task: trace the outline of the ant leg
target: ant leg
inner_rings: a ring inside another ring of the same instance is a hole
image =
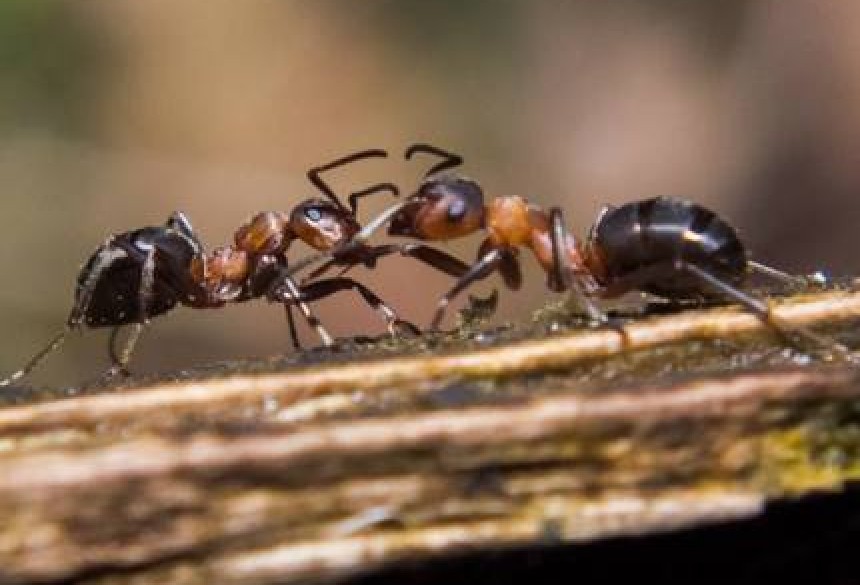
[[[503,261],[506,254],[504,250],[496,248],[491,250],[480,257],[446,294],[439,301],[430,326],[430,330],[437,330],[443,319],[446,308],[454,298],[464,290],[477,281],[487,277],[499,268]]]
[[[434,155],[443,158],[443,160],[430,168],[425,174],[425,178],[446,170],[462,165],[463,161],[462,156],[449,152],[437,147],[428,144],[418,143],[412,145],[405,150],[404,158],[409,161],[417,153]]]
[[[32,371],[49,355],[61,347],[72,328],[67,325],[63,330],[56,335],[47,345],[33,356],[23,367],[6,378],[0,381],[0,387],[8,386],[27,375]]]
[[[115,236],[110,236],[102,244],[94,255],[95,259],[92,264],[83,283],[77,287],[75,302],[63,330],[56,334],[47,345],[37,352],[23,367],[6,378],[0,381],[0,387],[7,386],[19,380],[30,373],[51,354],[58,350],[63,344],[70,331],[80,328],[84,321],[88,307],[97,283],[105,269],[118,259],[126,256],[126,252],[119,249],[111,249]]]
[[[360,294],[368,305],[382,316],[391,335],[397,335],[399,326],[406,327],[412,333],[417,334],[421,331],[410,323],[399,318],[396,312],[377,295],[366,286],[350,278],[337,277],[311,283],[301,287],[299,300],[307,302],[311,302],[345,290],[354,290]]]
[[[284,305],[290,336],[294,350],[299,351],[302,349],[297,330],[294,316],[292,312],[292,307],[288,304]]]
[[[452,255],[422,244],[409,243],[405,244],[389,244],[372,247],[368,250],[368,254],[364,261],[369,265],[373,265],[379,258],[396,253],[416,259],[442,272],[455,277],[463,277],[469,270],[470,266]],[[312,281],[337,264],[337,260],[333,259],[311,273],[304,283]],[[339,274],[338,278],[357,265],[358,261],[343,268]],[[419,331],[415,327],[405,322],[413,331]],[[305,289],[311,285],[304,284]],[[516,274],[520,274],[517,269]],[[372,302],[368,301],[372,306]]]
[[[333,190],[321,177],[321,173],[325,172],[350,163],[368,158],[385,158],[388,156],[386,151],[379,149],[367,149],[342,157],[324,165],[312,168],[307,171],[307,176],[310,182],[324,195],[342,209],[345,207]]]
[[[368,262],[373,263],[385,256],[398,253],[403,256],[416,259],[441,272],[457,278],[461,277],[469,271],[470,265],[447,253],[432,247],[415,243],[407,243],[405,244],[385,244],[370,248]]]
[[[590,320],[603,324],[609,324],[623,333],[620,325],[613,325],[608,316],[601,310],[590,296],[586,293],[567,256],[564,252],[568,235],[562,209],[553,206],[550,210],[550,219],[552,230],[553,275],[550,277],[564,286],[579,307],[585,309]]]
[[[790,344],[797,346],[787,328],[780,324],[771,311],[767,302],[752,296],[727,283],[696,265],[678,260],[674,265],[676,269],[684,271],[694,276],[710,287],[743,306],[762,320]],[[849,361],[855,364],[856,358],[847,347],[826,336],[820,335],[804,327],[791,327],[792,331],[820,346],[832,348]]]
[[[290,304],[298,306],[307,323],[314,329],[324,345],[329,346],[334,344],[333,338],[324,327],[320,321],[313,313],[308,305],[304,300],[300,289],[287,270],[283,270],[269,290],[267,294],[268,299],[275,302],[283,302],[288,308]]]
[[[109,378],[119,374],[126,376],[130,375],[128,368],[133,351],[148,321],[148,311],[154,297],[155,277],[155,263],[156,249],[151,249],[147,254],[141,270],[140,288],[138,292],[138,321],[133,324],[131,332],[125,342],[122,351],[117,355],[115,344],[119,327],[114,328],[110,338],[109,349],[112,364],[105,376]]]
[[[291,305],[285,302],[284,307],[289,333],[293,348],[296,352],[302,349],[298,334],[296,324]],[[280,253],[275,256],[275,265],[269,262],[258,261],[255,265],[254,270],[256,274],[263,274],[265,271],[273,269],[276,265],[279,271],[285,270],[288,265],[288,260],[285,253]],[[258,295],[265,293],[265,289],[254,292]],[[274,277],[277,278],[277,272]]]
[[[108,352],[111,363],[113,365],[119,364],[121,360],[120,353],[117,349],[117,342],[123,326],[114,326],[111,331],[108,342]]]
[[[117,341],[122,327],[114,327],[111,333],[109,343],[109,354],[112,366],[104,373],[104,379],[110,379],[118,375],[125,377],[131,376],[128,366],[131,356],[144,327],[143,323],[137,322],[132,325],[131,331],[121,351],[117,351]]]
[[[400,193],[398,187],[392,183],[387,182],[383,183],[380,183],[363,190],[351,193],[348,198],[351,211],[354,217],[357,213],[358,200],[363,197],[382,191],[389,191],[394,197],[398,197]]]
[[[302,284],[316,280],[334,267],[339,265],[337,259],[332,259],[313,271],[302,280]],[[343,274],[346,271],[354,267],[357,264],[350,264],[339,274]]]
[[[514,254],[506,253],[502,257],[498,270],[506,286],[511,290],[515,291],[520,289],[522,284],[522,277],[520,264],[517,258]]]
[[[179,211],[174,211],[169,217],[166,223],[166,227],[170,228],[175,230],[190,240],[195,246],[197,252],[202,252],[202,245],[193,229],[190,221],[184,213]]]
[[[404,244],[386,244],[367,248],[367,254],[362,260],[365,265],[372,267],[382,257],[398,253],[403,256],[413,258],[453,277],[460,277],[468,271],[469,265],[455,257],[443,251],[421,244],[408,243]],[[332,268],[339,265],[339,261],[333,258],[309,274],[302,282],[308,282],[316,280]],[[344,266],[337,276],[342,276],[360,263],[358,261]]]
[[[748,260],[747,265],[752,272],[756,272],[774,280],[779,281],[786,285],[794,287],[806,287],[809,283],[807,279],[801,276],[793,275],[772,267],[752,260]]]
[[[115,236],[110,236],[103,243],[94,255],[91,267],[83,269],[88,271],[83,283],[77,286],[74,305],[67,320],[67,326],[72,329],[80,327],[84,323],[86,315],[93,294],[103,272],[116,261],[128,256],[128,252],[120,248],[112,248]]]

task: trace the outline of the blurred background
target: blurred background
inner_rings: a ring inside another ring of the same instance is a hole
[[[383,180],[394,180],[410,193],[427,165],[399,158],[405,145],[424,140],[463,154],[467,173],[482,182],[488,194],[522,194],[542,204],[562,204],[574,231],[584,235],[601,206],[661,194],[678,194],[714,208],[736,225],[757,259],[800,273],[824,268],[836,273],[858,273],[860,210],[860,3],[804,0],[693,2],[678,0],[596,2],[545,0],[318,0],[313,2],[256,0],[38,2],[6,0],[0,4],[0,218],[0,329],[0,372],[17,368],[65,322],[79,266],[108,234],[162,223],[173,209],[185,210],[207,246],[229,243],[236,227],[257,210],[286,210],[313,193],[305,178],[306,169],[358,149],[381,146],[393,154],[390,160],[361,163],[330,177],[341,193]],[[261,302],[214,311],[182,309],[154,321],[132,363],[137,372],[149,372],[248,356],[268,356],[290,351],[281,309]],[[372,272],[354,272],[409,319],[424,324],[449,281],[417,263],[394,257]],[[94,376],[106,367],[106,330],[74,338],[34,376],[35,383],[74,383]],[[352,294],[345,293],[316,305],[323,322],[338,336],[383,332],[377,316]],[[524,255],[527,285],[521,294],[501,294],[500,319],[523,318],[548,298],[542,272]],[[464,258],[474,258],[478,237],[456,242],[448,249]],[[389,202],[381,196],[362,209],[366,219]],[[482,294],[501,284],[495,279],[475,288]],[[305,343],[317,343],[302,323]]]

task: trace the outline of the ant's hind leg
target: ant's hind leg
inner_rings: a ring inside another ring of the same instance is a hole
[[[778,281],[788,286],[795,288],[806,288],[810,283],[808,279],[802,276],[793,275],[773,267],[748,259],[747,264],[751,272],[755,272],[773,280]]]
[[[75,302],[63,330],[56,334],[47,345],[37,352],[23,367],[6,378],[0,381],[0,387],[7,386],[21,379],[30,373],[50,355],[59,349],[63,344],[70,331],[80,328],[84,322],[95,287],[102,274],[112,263],[126,255],[125,251],[111,247],[115,236],[111,236],[103,242],[94,255],[83,283],[77,289]]]
[[[100,280],[104,271],[117,261],[128,256],[127,252],[121,248],[114,246],[115,237],[110,235],[98,249],[87,266],[82,270],[87,271],[82,283],[77,286],[74,305],[67,320],[67,326],[71,328],[81,327],[86,318],[86,314],[90,307],[90,303],[97,284]]]
[[[720,293],[741,305],[761,319],[790,344],[804,352],[804,347],[798,346],[791,334],[795,334],[807,339],[818,346],[831,348],[850,363],[858,363],[858,358],[847,347],[828,337],[801,326],[792,326],[790,329],[780,324],[767,303],[763,300],[752,296],[727,283],[703,269],[693,264],[679,261],[674,264],[676,268],[694,276],[712,289]]]
[[[6,378],[0,381],[0,387],[9,386],[27,375],[32,371],[49,355],[60,348],[63,344],[68,334],[72,328],[68,326],[60,332],[43,348],[32,357],[23,367]]]
[[[110,378],[117,375],[130,376],[128,368],[134,349],[149,319],[148,311],[154,297],[155,277],[155,261],[156,251],[153,249],[148,252],[143,264],[141,271],[140,287],[138,293],[138,321],[132,324],[131,332],[125,341],[122,350],[117,352],[116,345],[119,327],[114,328],[111,335],[109,345],[109,352],[112,363],[111,368],[106,372],[106,377]]]

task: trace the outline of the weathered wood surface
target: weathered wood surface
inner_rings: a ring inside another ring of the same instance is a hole
[[[0,582],[78,580],[82,582],[263,584],[330,580],[403,560],[426,559],[474,550],[594,540],[622,534],[644,534],[758,514],[767,502],[838,488],[860,476],[860,371],[854,364],[819,353],[811,357],[782,345],[756,318],[729,307],[638,319],[627,327],[627,340],[610,330],[567,329],[550,310],[526,334],[500,332],[343,347],[337,353],[294,356],[294,364],[253,365],[254,374],[232,364],[203,377],[90,389],[62,399],[52,392],[10,392],[0,416]],[[853,347],[860,313],[860,293],[824,292],[783,301],[776,311],[782,323],[820,326]]]

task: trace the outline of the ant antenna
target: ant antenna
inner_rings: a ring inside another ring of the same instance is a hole
[[[417,143],[407,148],[404,154],[405,160],[410,160],[416,154],[431,154],[445,159],[430,168],[425,174],[425,178],[455,167],[459,166],[463,164],[463,160],[462,156],[452,153],[431,145],[422,143]]]
[[[25,365],[25,366],[8,377],[0,381],[0,387],[8,386],[32,372],[47,356],[54,352],[62,346],[68,334],[71,330],[71,327],[67,326],[59,333],[42,349],[33,356]]]
[[[321,178],[320,174],[353,162],[369,158],[387,158],[388,155],[386,151],[381,149],[366,149],[368,150],[359,151],[340,158],[321,166],[311,168],[307,173],[308,180],[324,195],[333,202],[340,208],[345,210],[346,208],[330,186]],[[354,214],[354,199],[378,190],[386,189],[391,190],[396,194],[398,194],[397,188],[389,184],[380,184],[368,190],[359,192],[350,196],[350,203],[353,207]]]
[[[398,187],[392,183],[387,182],[385,183],[380,183],[363,190],[351,193],[348,198],[352,215],[355,216],[357,212],[358,199],[382,191],[388,191],[395,197],[399,197],[400,193]]]

